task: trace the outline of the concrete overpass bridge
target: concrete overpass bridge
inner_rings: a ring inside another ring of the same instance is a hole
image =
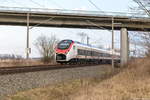
[[[29,29],[39,26],[42,27],[55,27],[74,28],[81,28],[98,29],[121,30],[121,59],[122,63],[126,63],[128,59],[128,52],[129,48],[128,41],[128,34],[127,30],[134,31],[150,31],[150,18],[149,18],[145,15],[141,15],[137,13],[130,13],[108,12],[88,11],[71,10],[49,9],[29,8],[18,8],[16,7],[12,8],[4,7],[0,7],[0,25],[13,25],[24,26],[28,26],[27,31],[27,38],[29,34]],[[27,42],[27,47],[29,50],[29,46]],[[27,53],[27,57],[29,54],[30,53]]]
[[[128,30],[135,31],[150,31],[150,19],[145,16],[147,15],[141,15],[137,13],[130,13],[110,12],[106,12],[90,11],[70,10],[50,9],[26,8],[16,8],[0,7],[0,24],[3,25],[21,25],[26,26],[27,24],[27,16],[29,13],[30,21],[30,26],[33,26],[38,24],[38,26],[47,27],[56,27],[75,28],[79,28],[100,29],[101,26],[102,30],[104,28],[108,29],[112,29],[112,17],[114,18],[114,22],[116,23],[120,23],[120,25],[114,25],[114,29],[116,30],[120,30],[122,28],[127,28]]]

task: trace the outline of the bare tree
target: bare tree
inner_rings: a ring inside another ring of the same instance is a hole
[[[144,15],[146,15],[150,16],[150,0],[132,0],[139,6],[130,7],[131,10],[135,11]]]
[[[55,53],[54,48],[56,45],[57,42],[58,44],[58,40],[55,35],[50,36],[52,37],[48,37],[46,36],[42,35],[38,37],[35,42],[35,45],[37,48],[42,57],[42,60],[46,63],[54,60],[54,57]]]
[[[143,47],[144,52],[145,50],[145,55],[148,56],[150,56],[150,32],[131,32],[132,37],[130,41],[131,43],[137,45],[135,47],[139,46],[137,47]],[[150,0],[133,0],[137,5],[138,6],[130,7],[130,9],[135,11],[141,14],[146,15],[150,17]]]
[[[131,44],[135,44],[133,45],[137,48],[135,49],[138,50],[138,51],[134,51],[136,52],[140,52],[139,51],[139,48],[143,47],[142,48],[144,49],[140,50],[142,52],[146,51],[145,52],[145,55],[148,56],[150,56],[149,53],[150,55],[150,32],[131,32],[131,36],[132,35],[130,39]]]

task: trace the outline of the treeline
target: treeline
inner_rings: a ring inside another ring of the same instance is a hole
[[[24,58],[20,55],[10,54],[0,54],[0,59],[22,59]]]

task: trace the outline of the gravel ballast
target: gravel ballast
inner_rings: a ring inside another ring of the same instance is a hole
[[[34,72],[22,73],[6,75],[1,75],[0,78],[0,100],[1,100],[1,98],[7,95],[9,95],[22,91],[34,88],[42,87],[47,85],[68,80],[76,79],[91,78],[100,77],[102,76],[111,70],[111,66],[105,65],[99,65],[97,66],[82,67],[76,68],[72,68],[62,69],[52,70],[42,71]]]

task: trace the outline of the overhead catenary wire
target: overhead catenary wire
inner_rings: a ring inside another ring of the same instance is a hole
[[[101,26],[99,26],[96,24],[88,20],[86,21],[102,29],[106,30],[110,32],[112,32],[112,31],[105,28]],[[98,9],[98,10],[103,12],[95,3],[90,0],[88,0],[94,7]]]
[[[89,20],[86,20],[88,23],[93,25],[101,29],[106,30],[110,32],[112,31],[110,30],[109,30],[101,26],[100,26],[93,22]]]
[[[90,3],[91,4],[97,9],[102,12],[105,13],[93,2],[91,1],[93,0],[88,0]]]
[[[59,8],[64,9],[64,7],[63,7],[59,4],[53,0],[49,0],[52,2],[54,3],[52,4],[54,4]]]
[[[33,0],[30,0],[31,2],[41,7],[45,7],[45,6]]]
[[[35,27],[40,26],[40,25],[48,22],[54,19],[56,17],[52,17],[48,19],[43,21],[44,22],[41,22],[35,25],[30,27],[29,29],[31,29]]]
[[[30,29],[34,28],[35,27],[40,26],[40,25],[48,22],[49,21],[53,20],[55,17],[50,17],[52,18],[49,18],[45,20],[43,21],[45,22],[41,22],[35,25],[30,27]],[[32,0],[29,0],[32,2],[42,7],[46,7],[43,5],[39,4],[39,3]],[[54,4],[60,8],[65,9],[56,3]],[[51,0],[51,1],[52,1],[53,0]]]
[[[53,20],[55,17],[53,17],[46,19],[46,20],[35,25],[30,27],[30,29],[34,28],[35,27],[40,26],[40,25],[48,22],[49,21]],[[96,26],[100,28],[108,31],[111,32],[111,31],[101,26],[99,26],[93,22],[92,22],[88,20],[87,21],[87,22]],[[93,1],[92,4],[94,4]],[[34,0],[30,0],[32,1]],[[91,1],[92,0],[90,0],[90,1]],[[97,6],[97,8],[98,8],[98,7]]]
[[[33,0],[30,0],[31,2],[43,8],[44,7],[45,9],[45,5],[43,5]],[[52,0],[50,0],[51,2],[59,8],[64,9],[63,7],[54,1]]]
[[[40,24],[48,23],[48,22],[53,20],[53,19],[57,17],[52,17],[50,18],[49,18],[45,20],[44,21],[39,23],[35,25],[30,27],[29,29],[34,29],[32,28],[42,25]],[[75,32],[70,30],[68,30],[72,32],[71,33]],[[63,7],[60,8],[65,9]],[[56,5],[59,7],[61,6]],[[70,32],[69,31],[69,33],[70,33]]]
[[[113,32],[103,27],[96,24],[95,23],[88,20],[86,20],[87,22],[92,24],[100,28],[101,29],[108,30],[106,31]],[[88,0],[94,7],[100,11],[105,12],[101,10],[95,3],[90,0]]]
[[[111,30],[112,34],[112,68],[114,68],[114,55],[113,57],[114,51],[114,19],[112,15],[112,32]],[[96,7],[96,3],[95,5],[91,0],[88,0],[90,3],[100,11],[102,10],[97,6]],[[102,26],[101,28],[103,28]]]
[[[11,0],[11,2],[21,6],[24,7],[28,7],[26,5],[16,1],[17,0]]]
[[[89,20],[86,20],[88,23],[93,25],[101,29],[106,30],[109,32],[113,32],[112,31],[101,26],[100,26],[93,22]],[[116,43],[120,43],[118,42],[113,42]]]
[[[90,0],[88,0],[90,4],[91,4],[97,9],[99,10],[97,11],[100,11],[104,13],[95,3]],[[94,23],[88,20],[86,20],[87,22],[96,26],[102,29],[106,29],[102,27],[97,25],[97,24]]]

